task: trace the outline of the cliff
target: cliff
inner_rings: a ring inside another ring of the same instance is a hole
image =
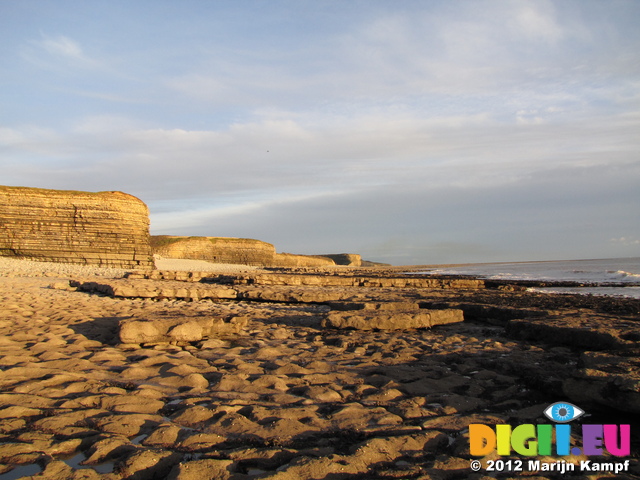
[[[334,261],[326,256],[320,256],[300,255],[285,253],[279,253],[275,255],[273,267],[309,267],[332,266],[337,265]]]
[[[151,245],[154,253],[166,258],[204,260],[216,263],[225,263],[258,266],[272,266],[275,255],[275,247],[271,244],[257,240],[250,239],[219,237],[188,237],[159,235],[151,237]]]
[[[325,254],[321,256],[327,257],[335,262],[336,265],[358,266],[362,266],[362,260],[360,254],[353,254],[344,253],[340,254]]]
[[[88,192],[0,186],[0,255],[20,257],[37,260],[125,268],[153,268],[153,260],[149,243],[149,214],[147,206],[136,197],[120,192]]]
[[[337,262],[327,256],[300,255],[285,253],[277,253],[274,245],[259,240],[227,237],[214,237],[153,235],[151,239],[151,246],[154,253],[166,258],[204,260],[215,263],[239,264],[266,267],[306,267],[335,266]]]

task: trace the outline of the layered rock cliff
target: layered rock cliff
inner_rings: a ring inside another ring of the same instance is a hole
[[[0,255],[20,257],[44,261],[93,265],[122,268],[153,268],[153,259],[149,242],[149,214],[147,206],[136,197],[120,192],[88,192],[0,186]]]
[[[337,265],[334,261],[326,256],[299,255],[286,253],[276,253],[273,266],[278,267],[310,267],[333,266]]]
[[[257,240],[250,239],[219,237],[191,237],[158,235],[151,237],[151,243],[154,253],[166,258],[176,258],[183,259],[204,260],[216,263],[225,263],[258,266],[271,266],[276,254],[275,247],[271,244]]]
[[[362,257],[358,254],[353,254],[343,253],[341,254],[323,254],[322,256],[330,259],[334,261],[336,265],[358,266],[362,266]]]
[[[151,239],[152,252],[166,258],[201,260],[217,263],[239,264],[266,267],[308,267],[333,266],[337,263],[327,256],[300,255],[285,253],[277,253],[274,245],[259,240],[227,237],[214,237],[153,235]]]

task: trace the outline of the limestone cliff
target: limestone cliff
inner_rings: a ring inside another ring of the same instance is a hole
[[[308,267],[331,266],[335,266],[336,264],[333,260],[325,256],[320,256],[300,255],[284,253],[279,253],[275,255],[273,267]]]
[[[272,266],[275,255],[275,247],[271,244],[257,240],[225,237],[192,237],[157,235],[151,237],[152,252],[166,258],[204,260],[216,263],[225,263],[258,266]]]
[[[344,253],[340,254],[325,254],[321,256],[327,257],[333,260],[337,265],[358,266],[362,266],[362,260],[360,254],[353,254]]]
[[[0,255],[29,258],[37,260],[125,268],[153,268],[153,259],[149,243],[149,214],[147,206],[136,197],[120,192],[88,192],[0,186]]]
[[[284,253],[277,253],[274,245],[259,240],[228,237],[181,236],[153,235],[150,240],[153,253],[166,258],[181,259],[203,260],[215,263],[239,264],[266,267],[317,267],[341,265],[361,266],[361,256],[356,254],[303,255]]]

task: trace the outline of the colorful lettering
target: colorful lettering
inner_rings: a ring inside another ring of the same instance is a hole
[[[603,453],[602,449],[603,443],[603,425],[595,424],[597,425],[591,425],[585,424],[583,427],[583,453],[586,455],[602,455]]]
[[[556,454],[561,456],[565,456],[570,454],[570,449],[571,427],[569,424],[555,424],[556,438]]]
[[[553,425],[549,424],[541,424],[537,425],[538,441],[538,455],[544,455],[546,456],[551,455],[552,449],[552,439]]]
[[[626,456],[630,455],[630,425],[626,424],[621,425],[603,425],[604,437],[604,443],[608,452],[615,456]],[[618,429],[620,433],[618,436]]]
[[[605,455],[605,450],[612,455],[620,457],[630,455],[630,425],[612,425],[588,424],[582,425],[582,439],[583,447],[582,452],[578,446],[571,449],[571,426],[567,424],[522,424],[512,429],[511,425],[505,424],[500,424],[493,427],[482,424],[470,424],[469,429],[469,437],[470,455],[475,456],[485,456],[495,451],[501,456],[510,456],[512,450],[519,455],[528,456],[542,455],[547,456],[553,454],[554,432],[555,434],[555,454],[559,456],[567,456],[572,453],[590,455]]]
[[[494,431],[490,426],[483,424],[469,424],[470,454],[473,456],[484,456],[494,451],[496,446],[496,436]]]
[[[536,455],[537,453],[538,442],[536,440],[536,429],[534,425],[530,424],[523,424],[516,427],[513,431],[511,437],[511,445],[514,451],[520,455],[531,456]]]

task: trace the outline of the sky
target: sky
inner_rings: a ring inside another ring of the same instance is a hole
[[[638,0],[365,0],[81,0],[0,0],[0,184],[86,191],[123,191],[138,197],[150,207],[151,234],[250,237],[274,244],[278,252],[305,254],[360,253],[365,259],[398,265],[625,257],[640,256],[640,11]]]

